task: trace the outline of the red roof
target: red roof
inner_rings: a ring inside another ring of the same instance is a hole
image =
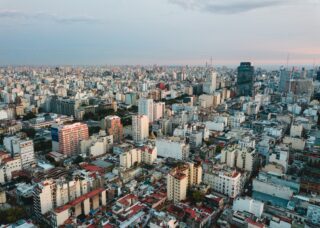
[[[259,223],[255,221],[250,218],[248,218],[247,217],[246,222],[258,227],[263,228],[265,227],[265,225],[261,223]]]
[[[91,172],[95,172],[104,173],[104,169],[100,167],[93,165],[84,165],[83,168],[87,171]]]
[[[79,197],[72,201],[62,206],[55,209],[55,212],[59,213],[68,209],[74,206],[75,206],[80,203],[87,199],[97,195],[104,191],[104,189],[103,188],[99,188],[97,189],[96,189]]]
[[[130,206],[131,202],[131,200],[135,199],[136,200],[139,198],[133,194],[129,194],[121,198],[116,202],[120,202],[118,203],[128,206]]]
[[[104,228],[112,228],[114,227],[110,224],[107,224],[102,227]]]

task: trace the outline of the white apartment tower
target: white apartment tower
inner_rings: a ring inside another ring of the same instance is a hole
[[[139,143],[141,143],[147,139],[149,135],[149,120],[148,116],[144,115],[135,115],[133,116],[132,117],[132,134],[134,142]]]
[[[164,116],[165,108],[165,103],[163,102],[157,102],[159,103],[154,103],[153,108],[153,121],[155,121],[160,119]]]
[[[216,86],[217,77],[217,73],[215,71],[211,71],[213,72],[210,72],[206,79],[206,81],[203,86],[203,92],[207,94],[211,94],[215,92],[217,85]]]
[[[154,121],[154,106],[153,99],[140,98],[138,105],[138,114],[141,115],[146,115],[148,118],[150,123]]]

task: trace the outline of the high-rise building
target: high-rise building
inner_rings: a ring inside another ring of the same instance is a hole
[[[20,155],[22,168],[25,169],[29,168],[34,164],[36,159],[35,160],[34,147],[33,140],[28,140],[28,139],[26,140],[21,140],[13,141],[13,145],[14,151],[18,151],[16,152]]]
[[[80,141],[83,140],[87,140],[89,137],[88,125],[81,123],[73,123],[75,124],[65,125],[53,125],[51,129],[52,141],[52,151],[56,151],[69,156],[72,155],[76,155],[74,154],[80,153]]]
[[[135,115],[133,116],[132,117],[132,132],[133,140],[137,143],[141,143],[147,139],[149,135],[149,120],[148,116],[144,115]]]
[[[318,69],[316,78],[319,82],[320,80],[320,66],[319,69]]]
[[[238,70],[237,81],[237,95],[240,96],[251,96],[253,95],[253,91],[254,73],[254,67],[250,65],[252,64],[249,62],[241,62],[240,65],[237,70]]]
[[[167,178],[167,194],[168,200],[173,200],[174,202],[178,202],[182,200],[186,199],[187,189],[193,185],[197,185],[201,183],[202,181],[202,166],[200,162],[196,163],[188,162],[181,166],[174,168],[168,173]]]
[[[133,166],[140,164],[142,160],[141,155],[141,150],[136,148],[130,150],[120,154],[120,166],[124,167],[125,168],[131,168]]]
[[[257,154],[254,148],[242,148],[239,146],[229,146],[225,148],[224,148],[221,153],[221,162],[227,164],[227,166],[232,168],[236,167],[243,170],[248,171],[254,171],[257,160]]]
[[[280,71],[280,76],[279,87],[279,91],[282,92],[288,92],[289,88],[291,74],[286,68],[282,68]]]
[[[165,108],[165,103],[163,102],[157,102],[159,103],[154,103],[153,108],[153,121],[155,121],[160,119],[164,116]]]
[[[63,224],[71,215],[71,210],[75,216],[82,214],[88,215],[91,210],[95,210],[102,205],[106,206],[106,189],[101,188],[101,184],[94,185],[98,182],[86,177],[84,178],[76,178],[71,180],[61,179],[57,180],[49,179],[39,182],[35,187],[33,191],[33,198],[34,212],[38,219],[42,218],[46,213],[50,212],[52,213],[51,220],[53,227],[57,227]]]
[[[206,81],[203,86],[203,92],[209,94],[213,94],[211,93],[215,92],[217,85],[217,73],[215,71],[211,71],[213,72],[210,72],[206,79]]]
[[[27,138],[20,138],[16,136],[11,136],[13,137],[5,137],[3,142],[5,147],[7,151],[11,153],[11,157],[20,157],[21,159],[21,164],[23,169],[25,169],[30,168],[33,163],[34,165],[36,158],[35,160],[34,147],[33,140],[31,140]]]
[[[174,202],[178,202],[182,200],[185,200],[187,195],[188,177],[188,175],[184,172],[179,169],[176,168],[169,172],[169,174],[167,176],[167,196],[168,200],[173,200]]]
[[[108,116],[101,120],[102,124],[101,124],[103,129],[105,129],[108,133],[108,134],[113,136],[113,142],[115,143],[119,143],[122,141],[123,137],[123,126],[121,122],[121,118],[117,116]]]
[[[153,110],[154,112],[153,105],[153,99],[140,98],[138,105],[138,111],[139,115],[146,115],[148,117],[149,121],[149,122],[153,122],[153,116],[154,118]]]

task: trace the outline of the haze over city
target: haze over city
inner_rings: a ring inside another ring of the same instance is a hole
[[[0,45],[0,65],[53,65],[82,64],[97,65],[102,64],[133,65],[137,64],[146,65],[152,64],[167,65],[204,65],[212,57],[215,65],[237,65],[240,60],[252,61],[258,65],[285,65],[289,54],[289,63],[293,65],[308,65],[319,64],[320,60],[320,0],[233,0],[229,1],[219,0],[70,0],[30,0],[26,1],[12,0],[0,0],[0,24],[1,28]]]
[[[320,228],[320,0],[23,0],[0,0],[0,228]]]

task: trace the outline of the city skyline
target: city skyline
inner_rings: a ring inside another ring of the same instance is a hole
[[[290,65],[320,65],[320,48],[318,42],[320,38],[320,33],[316,28],[320,26],[320,1],[316,0],[301,1],[297,0],[290,1],[286,0],[277,1],[271,0],[262,1],[252,0],[233,0],[228,2],[216,0],[157,0],[149,1],[145,0],[129,1],[125,0],[91,1],[47,1],[29,0],[28,3],[15,0],[0,0],[0,23],[3,32],[0,38],[0,65],[144,65],[204,65],[212,56],[214,65],[231,65],[235,66],[241,61],[252,61],[256,65],[286,65],[288,54]]]

